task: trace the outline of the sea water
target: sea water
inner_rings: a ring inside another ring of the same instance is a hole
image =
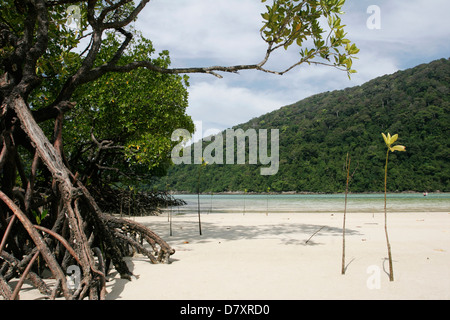
[[[191,214],[198,213],[199,202],[201,214],[226,213],[275,213],[330,212],[344,212],[345,194],[200,194],[175,194],[175,198],[184,200],[186,205],[178,207],[171,207],[172,211],[177,214]],[[419,193],[388,193],[387,198],[387,210],[394,212],[450,212],[450,193],[430,193],[426,195]],[[384,212],[384,193],[377,193],[373,194],[347,194],[347,212]]]

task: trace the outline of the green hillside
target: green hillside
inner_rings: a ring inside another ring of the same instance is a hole
[[[407,151],[391,153],[390,160],[388,186],[389,191],[450,191],[450,59],[442,59],[390,75],[383,76],[356,87],[315,95],[232,128],[250,129],[279,129],[280,161],[278,174],[268,176],[260,176],[260,165],[208,165],[200,170],[200,192],[247,191],[264,192],[270,186],[270,191],[325,192],[343,192],[345,187],[344,163],[348,151],[352,160],[352,169],[357,167],[350,189],[354,192],[384,191],[384,166],[386,147],[380,132],[399,133],[398,143],[406,146]],[[157,187],[180,191],[197,192],[199,165],[173,165],[166,177],[156,182]]]

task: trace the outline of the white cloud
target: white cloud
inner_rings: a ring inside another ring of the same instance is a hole
[[[260,15],[264,7],[259,1],[249,0],[216,0],[212,1],[204,0],[154,0],[147,5],[136,25],[138,29],[143,31],[146,36],[150,37],[156,46],[160,49],[168,49],[181,60],[213,60],[217,63],[226,63],[230,64],[239,59],[239,63],[254,63],[256,59],[260,59],[265,45],[259,35],[262,19]],[[173,62],[177,65],[178,61]]]
[[[271,111],[289,103],[285,98],[273,92],[265,91],[252,90],[242,87],[234,87],[223,80],[218,79],[207,82],[200,82],[192,85],[189,91],[189,104],[188,113],[192,116],[195,121],[202,121],[203,125],[203,131],[210,129],[214,129],[223,130],[237,124],[244,123],[250,119]]]
[[[194,119],[203,121],[204,129],[208,127],[222,130],[314,94],[359,85],[376,77],[449,55],[450,21],[447,17],[450,7],[450,0],[368,0],[354,1],[348,0],[345,5],[343,19],[349,38],[356,43],[361,50],[353,66],[358,72],[349,81],[345,73],[329,67],[305,65],[290,72],[281,77],[256,71],[242,71],[240,75],[224,74],[224,79],[217,79],[210,75],[191,75],[190,106],[187,111]],[[157,51],[167,49],[171,52],[172,66],[179,67],[246,64],[259,62],[264,56],[266,47],[259,35],[262,19],[260,15],[266,8],[259,0],[151,0],[136,23],[136,28],[152,40]],[[290,50],[273,56],[270,66],[279,71],[299,56],[297,52]],[[378,5],[381,10],[381,30],[369,30],[365,24],[369,16],[366,9],[370,5]]]
[[[373,1],[349,2],[347,13],[344,18],[350,38],[356,42],[364,51],[369,52],[373,56],[379,56],[382,60],[390,59],[396,62],[399,67],[404,68],[412,67],[419,63],[423,63],[448,55],[450,51],[450,42],[445,39],[450,39],[450,22],[448,15],[450,4],[449,0],[422,0],[396,1],[385,0],[381,1]],[[366,27],[366,21],[370,15],[365,11],[370,4],[376,4],[380,7],[381,29],[377,30],[371,30]]]

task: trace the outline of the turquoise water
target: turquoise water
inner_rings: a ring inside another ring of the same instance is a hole
[[[344,208],[344,194],[282,194],[268,195],[260,194],[256,195],[252,194],[228,194],[208,195],[200,195],[200,209],[202,214],[207,213],[219,213],[238,212],[247,213],[308,212],[343,212]],[[387,195],[387,205],[388,211],[411,212],[450,212],[450,193],[432,193],[425,196],[420,193],[393,193]],[[347,200],[347,212],[384,212],[384,194],[349,194]],[[186,201],[188,205],[172,208],[176,213],[185,214],[190,214],[197,213],[198,208],[197,195],[175,195],[175,197]]]

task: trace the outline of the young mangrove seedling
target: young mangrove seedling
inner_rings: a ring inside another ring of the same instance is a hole
[[[388,164],[389,152],[400,151],[406,151],[405,146],[401,145],[391,146],[398,138],[398,133],[392,136],[388,133],[387,137],[383,132],[382,135],[387,146],[385,169],[384,193],[384,206],[385,228],[385,232],[388,252],[389,268],[389,277],[390,281],[394,281],[393,267],[391,249],[389,241],[388,233],[387,228],[387,207],[386,203],[387,203],[386,197],[387,193],[387,170]]]
[[[200,166],[199,165],[198,178],[197,194],[198,196],[198,220],[199,230],[199,234],[202,235],[201,223],[200,212],[200,179],[201,171],[202,167],[205,167],[208,163],[202,156],[201,160],[202,162]]]

